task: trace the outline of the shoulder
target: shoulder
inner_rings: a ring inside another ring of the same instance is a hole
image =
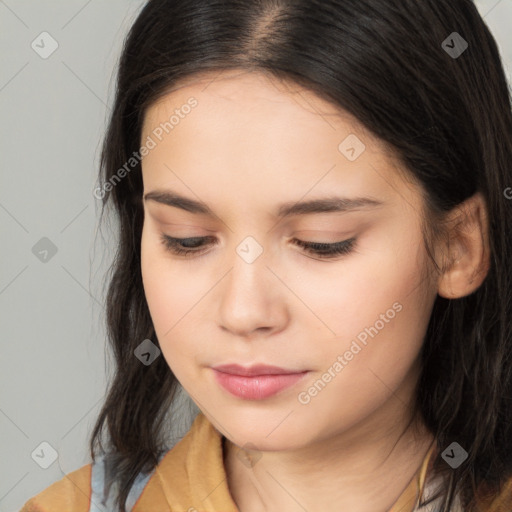
[[[230,497],[222,462],[222,440],[220,434],[204,415],[199,413],[184,436],[170,448],[161,451],[157,466],[148,473],[140,473],[132,485],[126,502],[127,510],[141,511],[158,510],[168,510],[170,505],[172,510],[189,510],[193,501],[198,511],[203,505],[201,499],[208,494],[219,510],[236,511],[236,507]],[[97,457],[96,461],[66,475],[60,480],[29,500],[19,512],[90,512],[100,510],[114,510],[113,503],[115,492],[110,492],[110,481],[114,487],[118,484],[110,478],[115,472],[116,463],[110,458],[102,455]]]
[[[89,512],[90,505],[91,485],[91,476],[92,464],[88,464],[66,475],[60,480],[54,483],[33,497],[25,503],[20,512]]]
[[[187,434],[167,452],[149,480],[134,507],[132,512],[160,512],[164,510],[181,511],[200,511],[205,510],[205,497],[207,497],[208,511],[239,512],[231,496],[227,482],[227,477],[223,463],[223,439],[221,434],[201,411],[196,417]]]

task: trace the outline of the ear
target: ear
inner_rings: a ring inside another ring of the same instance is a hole
[[[438,282],[438,294],[443,297],[451,299],[467,296],[476,290],[482,283],[487,275],[490,264],[490,253],[488,233],[489,228],[487,207],[483,195],[479,191],[453,210],[447,216],[448,236],[448,242],[444,252],[444,264]]]

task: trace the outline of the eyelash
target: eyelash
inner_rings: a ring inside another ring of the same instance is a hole
[[[333,258],[339,255],[350,253],[353,249],[356,239],[355,237],[347,240],[334,243],[329,243],[307,242],[293,238],[295,244],[303,248],[307,252],[324,259]],[[167,250],[176,255],[188,256],[194,253],[201,253],[195,248],[183,248],[178,244],[187,243],[201,242],[213,237],[200,237],[178,238],[171,237],[162,233],[161,240]],[[204,247],[203,243],[198,247]]]

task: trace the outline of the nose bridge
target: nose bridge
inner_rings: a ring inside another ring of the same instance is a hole
[[[259,259],[260,259],[264,252],[264,248],[262,244],[252,235],[248,235],[238,244],[236,248],[236,252],[241,260],[248,265],[252,265]],[[261,239],[261,235],[257,237]]]
[[[268,281],[274,277],[267,267],[269,263],[268,255],[263,246],[254,236],[248,235],[242,239],[234,249],[230,262],[231,269],[222,288],[220,300],[220,323],[225,327],[233,332],[248,332],[261,327],[273,327],[278,318],[276,313],[284,306],[276,303],[275,287]]]
[[[266,280],[265,273],[268,273],[267,265],[268,261],[267,255],[262,244],[253,235],[248,235],[243,238],[234,249],[234,253],[232,256],[232,270],[228,278],[230,291],[236,291],[237,296],[241,290],[243,296],[254,295],[260,290]],[[258,300],[254,296],[252,300]]]

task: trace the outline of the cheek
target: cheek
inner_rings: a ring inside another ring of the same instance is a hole
[[[158,333],[163,326],[163,320],[166,315],[166,305],[169,299],[168,292],[173,289],[166,285],[168,269],[162,257],[162,251],[163,247],[157,240],[155,235],[145,222],[142,232],[141,243],[141,271],[144,291],[154,326]]]
[[[382,241],[377,244],[378,250],[361,250],[360,254],[356,253],[339,266],[339,271],[319,277],[311,274],[309,284],[305,281],[301,284],[303,296],[311,310],[317,312],[322,322],[315,318],[308,320],[311,332],[322,333],[323,343],[314,349],[319,359],[324,362],[326,369],[336,361],[338,356],[347,353],[348,364],[343,371],[345,377],[338,380],[347,383],[362,383],[361,379],[376,380],[368,370],[373,369],[376,374],[394,372],[388,379],[399,381],[414,362],[421,347],[430,316],[435,295],[424,292],[429,283],[426,279],[426,260],[419,238],[398,236],[393,237],[393,244]],[[412,226],[406,233],[415,233]]]
[[[141,247],[141,270],[145,296],[162,352],[168,363],[172,361],[181,361],[180,357],[186,357],[192,361],[197,354],[201,354],[201,341],[202,337],[193,333],[197,323],[197,310],[202,307],[209,289],[212,285],[208,279],[194,278],[185,270],[184,263],[175,264],[166,251],[164,245],[160,242],[159,233],[156,228],[145,225],[142,232]],[[177,377],[180,369],[170,365]],[[187,339],[187,343],[182,342]]]
[[[161,344],[165,342],[165,338],[171,333],[178,319],[186,312],[182,310],[184,302],[183,296],[192,290],[193,284],[189,282],[187,287],[180,276],[173,267],[171,259],[167,256],[164,245],[160,242],[156,230],[145,224],[142,232],[141,247],[141,269],[144,291],[153,323]]]
[[[387,316],[384,320],[385,330],[391,331],[399,326],[406,329],[410,326],[401,324],[412,322],[414,326],[418,326],[418,321],[427,314],[424,290],[428,283],[425,279],[426,273],[426,260],[420,233],[412,223],[408,226],[398,225],[392,230],[371,233],[360,241],[354,252],[338,262],[324,265],[318,264],[304,269],[300,274],[300,279],[294,278],[291,268],[286,278],[295,292],[317,316],[308,315],[317,325],[324,339],[331,337],[333,342],[355,336],[366,328],[372,326],[377,322],[381,326],[380,314]]]
[[[336,424],[349,426],[380,406],[383,402],[395,396],[397,405],[409,398],[398,391],[404,382],[413,383],[407,380],[417,369],[415,363],[422,345],[435,296],[427,298],[422,280],[424,273],[422,254],[417,252],[419,246],[404,242],[403,249],[379,251],[375,258],[365,258],[344,269],[338,280],[332,279],[323,283],[332,293],[317,294],[318,301],[310,308],[319,312],[322,319],[337,334],[328,333],[315,343],[311,338],[309,348],[313,360],[319,361],[315,375],[301,389],[300,403],[312,403],[300,410],[314,423],[316,415],[328,414],[337,418]],[[315,326],[318,322],[314,318],[308,325]]]

